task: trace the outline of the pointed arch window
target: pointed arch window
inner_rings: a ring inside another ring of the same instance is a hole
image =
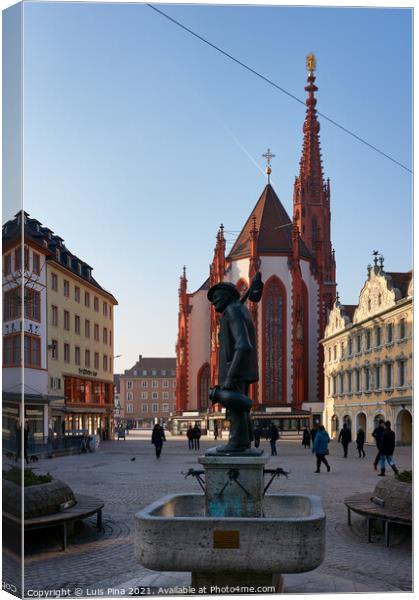
[[[263,373],[264,403],[268,405],[286,404],[286,296],[285,289],[281,281],[275,275],[265,283],[263,298],[263,332],[264,336],[263,353]]]
[[[198,410],[202,411],[206,410],[209,406],[209,398],[210,376],[210,365],[206,362],[201,368],[198,373]]]

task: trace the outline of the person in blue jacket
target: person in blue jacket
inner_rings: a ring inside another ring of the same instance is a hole
[[[320,425],[312,447],[312,452],[316,454],[317,464],[317,468],[315,473],[320,473],[320,467],[321,463],[324,463],[326,467],[328,472],[330,472],[330,466],[325,456],[329,454],[328,447],[330,440],[328,433],[325,431],[325,427],[322,425]]]

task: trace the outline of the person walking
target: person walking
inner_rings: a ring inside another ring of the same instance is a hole
[[[364,450],[365,437],[365,433],[361,426],[358,430],[356,439],[356,443],[359,456],[359,458],[364,457],[366,457],[366,454]]]
[[[391,429],[391,422],[386,420],[385,424],[384,431],[381,438],[380,445],[380,472],[377,476],[385,476],[385,462],[387,462],[395,473],[396,474],[400,473],[393,459],[393,455],[395,447],[395,433]]]
[[[200,449],[200,444],[201,430],[198,424],[199,423],[196,423],[193,429],[193,438],[194,448],[195,450]]]
[[[384,419],[380,419],[377,426],[374,430],[372,434],[375,440],[377,449],[377,454],[374,460],[373,465],[374,470],[377,470],[377,467],[380,460],[380,449],[381,439],[384,432],[385,426],[385,424]]]
[[[342,428],[339,434],[338,441],[342,443],[343,450],[344,454],[343,457],[347,459],[348,451],[348,446],[349,444],[352,440],[350,428],[347,425],[347,423],[344,423]]]
[[[191,425],[189,425],[189,427],[186,433],[188,441],[188,446],[189,450],[192,450],[194,448],[194,444],[193,440],[194,434],[193,429]]]
[[[162,426],[158,423],[156,423],[153,428],[152,435],[151,443],[155,445],[156,458],[159,459],[162,451],[163,444],[166,440],[164,430]]]
[[[279,433],[278,429],[274,423],[272,423],[270,427],[269,433],[269,437],[271,448],[271,455],[273,456],[277,456],[277,454],[276,443],[279,438]]]
[[[216,441],[218,438],[218,427],[216,423],[215,422],[214,429],[214,440]]]
[[[331,468],[325,456],[329,454],[328,445],[330,441],[330,438],[323,425],[320,425],[316,434],[314,442],[312,446],[312,453],[316,454],[316,469],[315,473],[320,473],[320,469],[321,463],[325,464],[328,473],[331,469]]]
[[[303,431],[302,440],[302,444],[304,447],[305,448],[310,448],[310,438],[311,440],[310,432],[307,426]]]

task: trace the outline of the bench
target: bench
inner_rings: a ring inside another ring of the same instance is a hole
[[[368,493],[358,494],[347,498],[343,501],[347,508],[348,522],[349,527],[351,527],[351,511],[366,517],[367,521],[368,542],[371,542],[371,523],[375,520],[380,520],[384,522],[384,534],[386,547],[389,547],[390,541],[389,523],[394,523],[412,526],[412,513],[408,510],[393,510],[385,507],[385,503],[380,503],[371,496],[371,492]]]
[[[67,547],[67,541],[68,525],[77,521],[88,517],[97,514],[97,521],[96,526],[101,532],[103,528],[102,523],[102,510],[104,506],[104,502],[98,498],[85,495],[76,495],[76,504],[60,512],[36,517],[31,517],[24,520],[24,526],[25,530],[43,529],[50,527],[62,525],[62,548],[64,552]],[[22,520],[11,513],[3,511],[3,519],[11,525],[17,527],[20,531]]]

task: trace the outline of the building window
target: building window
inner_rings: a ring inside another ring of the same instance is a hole
[[[156,370],[152,370],[151,375],[153,376],[157,376],[157,371]]]
[[[162,370],[161,373],[161,374],[164,378],[166,375],[166,370]]]
[[[132,392],[127,392],[127,399],[128,401],[132,401],[133,400],[133,396]]]
[[[75,301],[79,303],[80,301],[80,288],[77,286],[75,286],[75,288],[74,293],[75,291],[74,297]]]
[[[109,345],[112,345],[112,330],[109,330]]]
[[[381,327],[377,327],[376,330],[376,345],[377,347],[381,346]]]
[[[57,360],[58,358],[58,341],[53,339],[51,342],[51,355],[52,359]]]
[[[163,403],[162,406],[162,411],[165,412],[169,412],[169,404],[167,403]]]
[[[387,326],[387,343],[392,343],[393,341],[393,324],[391,323],[390,322]]]
[[[70,285],[68,280],[64,280],[63,285],[63,292],[65,297],[69,297],[70,295]]]
[[[133,404],[129,403],[131,404],[127,404],[127,413],[132,414],[133,412]]]
[[[398,386],[401,387],[405,386],[406,380],[406,361],[404,360],[399,360],[398,363]]]
[[[66,362],[70,362],[70,346],[68,343],[64,343],[64,361]]]
[[[95,341],[99,341],[99,326],[96,322],[94,325],[94,339]]]
[[[153,413],[157,413],[158,411],[158,404],[154,403],[152,405],[152,411]]]
[[[105,302],[103,302],[103,316],[107,317],[108,313],[108,304]]]
[[[15,249],[14,255],[15,269],[16,271],[21,269],[21,263],[22,255],[21,257],[22,249],[20,245],[19,247]]]
[[[106,371],[108,370],[108,359],[107,355],[103,355],[103,370]]]
[[[58,289],[58,278],[56,274],[55,273],[51,273],[51,286],[52,290],[57,291]]]
[[[391,388],[392,386],[392,367],[393,367],[392,363],[387,363],[386,366],[386,386],[387,388]]]
[[[29,271],[29,248],[25,246],[24,249],[24,265],[25,271]]]
[[[85,367],[88,368],[90,367],[90,350],[85,349]]]
[[[359,333],[356,337],[356,349],[357,353],[360,353],[361,351],[361,336]]]
[[[399,337],[400,339],[404,339],[406,336],[406,322],[404,318],[403,317],[400,321],[399,326]]]
[[[26,291],[26,296],[24,302],[24,309],[25,317],[33,320],[40,321],[40,292],[35,290],[31,289]]]
[[[163,388],[168,388],[169,386],[169,381],[167,380],[163,380],[162,385]]]
[[[158,396],[159,398],[158,392],[152,392],[152,399],[158,399]]]
[[[173,388],[176,388],[176,380],[173,380],[172,385]]]
[[[284,352],[286,345],[286,297],[282,283],[277,277],[273,277],[264,287],[264,299],[262,307],[263,321],[262,327],[266,342],[264,347],[263,366],[265,385],[265,400],[266,405],[276,405],[286,401],[285,397],[286,391],[286,364]]]
[[[353,344],[352,337],[349,337],[348,342],[348,355],[351,356],[353,351],[353,347],[352,349]]]
[[[174,400],[176,400],[176,392],[172,392],[174,393],[172,395]]]
[[[52,304],[51,311],[51,324],[54,326],[58,326],[58,307],[53,305]]]
[[[33,270],[35,274],[39,275],[40,273],[40,255],[36,253],[33,253]]]
[[[85,305],[86,307],[90,307],[90,296],[89,292],[85,292]]]
[[[4,305],[3,303],[4,311],[4,320],[6,321],[15,319],[21,316],[21,298],[20,289],[17,287],[12,290],[6,291],[3,297],[4,299]]]
[[[335,374],[332,378],[332,394],[335,395],[336,395],[337,391],[337,378]]]
[[[369,367],[365,367],[365,391],[370,391],[370,371]]]
[[[103,329],[103,343],[106,344],[107,344],[108,340],[107,329],[105,326]]]
[[[367,330],[365,334],[366,336],[366,348],[368,351],[371,347],[371,334],[370,330]]]
[[[94,357],[94,367],[95,369],[99,369],[99,353],[95,352]]]
[[[99,310],[99,298],[96,296],[94,296],[94,309],[97,313]]]
[[[152,380],[152,383],[151,381],[152,388],[158,388],[158,384],[159,384],[158,380]]]
[[[85,322],[85,337],[90,338],[90,321],[86,319]]]
[[[205,363],[201,368],[198,374],[198,410],[206,410],[209,405],[209,398],[210,376],[210,367],[208,363]]]
[[[340,354],[341,358],[344,358],[344,353],[345,355],[344,348],[344,344],[345,343],[341,342],[341,352]]]
[[[79,315],[75,315],[75,333],[80,334],[80,317]]]
[[[37,337],[26,335],[24,337],[24,347],[25,365],[26,367],[39,368],[41,364],[40,346],[41,340]]]
[[[148,400],[148,392],[143,392],[145,391],[141,392],[141,399],[144,400]]]
[[[360,392],[360,383],[361,385],[360,376],[360,372],[358,368],[355,372],[355,378],[356,392]]]
[[[375,387],[378,391],[381,387],[381,366],[377,365],[376,367],[375,365]]]
[[[343,394],[344,388],[344,377],[342,373],[339,376],[339,393],[342,394]]]
[[[146,388],[148,387],[148,383],[147,380],[142,380],[141,383],[141,387]]]
[[[334,345],[333,350],[333,358],[336,362],[337,358],[337,347],[338,346]]]
[[[162,395],[162,399],[164,400],[168,400],[169,398],[169,393],[167,392],[163,392]]]
[[[347,383],[348,393],[352,393],[352,371],[348,371],[347,376]]]
[[[12,267],[11,268],[12,262],[11,253],[10,253],[4,256],[4,275],[8,275],[11,273]]]
[[[76,346],[75,349],[75,361],[76,365],[80,365],[81,358],[80,357],[80,347]]]
[[[143,370],[142,373],[143,376],[147,376],[147,370]]]
[[[20,334],[9,336],[5,336],[3,339],[3,366],[20,366],[21,360],[21,338]]]
[[[131,381],[127,381],[127,389],[132,389],[133,385],[133,382]]]
[[[65,310],[64,311],[64,328],[65,330],[69,330],[70,328],[70,315],[69,311]]]
[[[142,406],[142,412],[148,412],[148,404],[143,403]]]

